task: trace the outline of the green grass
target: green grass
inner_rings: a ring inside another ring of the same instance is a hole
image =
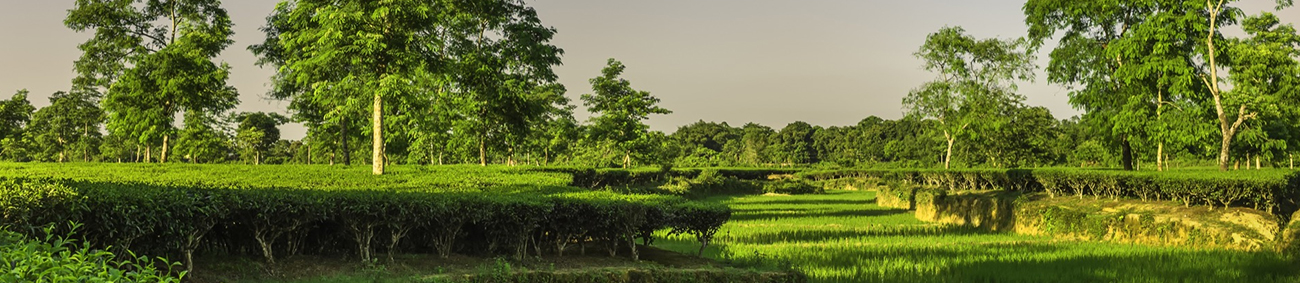
[[[921,222],[906,211],[875,206],[874,192],[833,191],[825,195],[720,197],[708,200],[729,204],[735,211],[732,220],[721,229],[714,245],[705,252],[706,257],[768,267],[790,267],[805,272],[816,282],[1300,282],[1300,265],[1271,252],[1249,252],[1158,247],[1100,242],[1083,242],[1056,240],[1051,238],[987,232],[956,226]],[[662,248],[693,254],[699,246],[685,236],[666,237],[656,242]]]

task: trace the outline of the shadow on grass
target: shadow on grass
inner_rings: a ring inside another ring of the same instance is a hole
[[[756,244],[795,243],[810,243],[834,241],[872,237],[921,237],[944,236],[958,236],[988,234],[994,233],[986,230],[974,227],[954,225],[946,225],[942,226],[915,226],[894,228],[864,229],[847,230],[843,229],[812,229],[788,230],[748,234],[741,236],[722,235],[719,241],[733,243]]]
[[[732,216],[731,221],[766,220],[772,219],[779,220],[784,220],[802,218],[837,217],[868,217],[885,216],[908,213],[908,210],[896,209],[880,209],[878,210],[853,210],[826,212],[806,212],[800,211],[778,212],[752,213],[738,213]],[[776,211],[785,211],[778,208]]]
[[[937,246],[795,246],[779,249],[736,252],[733,261],[740,265],[755,264],[778,269],[772,264],[790,264],[810,275],[814,282],[1300,282],[1300,275],[1294,261],[1288,261],[1272,253],[1247,253],[1231,251],[1182,251],[1172,250],[1126,253],[1087,252],[1081,255],[1068,243],[1003,243],[988,245],[977,244]]]
[[[784,199],[762,200],[747,200],[733,204],[748,205],[874,205],[877,199],[873,198],[858,200],[817,199],[800,199],[788,200]]]

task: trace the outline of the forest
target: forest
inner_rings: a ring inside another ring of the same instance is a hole
[[[1297,144],[1300,35],[1269,12],[1249,16],[1226,3],[1210,6],[1157,2],[1127,5],[1115,10],[1104,4],[1029,1],[1024,7],[1029,34],[1017,39],[975,38],[959,27],[946,27],[930,35],[914,54],[936,78],[915,88],[903,101],[904,117],[896,120],[866,117],[855,125],[824,127],[797,121],[781,127],[699,121],[668,133],[647,130],[650,116],[670,114],[650,92],[636,89],[622,74],[628,67],[613,58],[583,86],[560,86],[552,68],[560,63],[564,50],[548,42],[557,31],[544,25],[531,7],[520,1],[498,1],[476,8],[416,2],[394,6],[363,4],[331,6],[327,2],[301,1],[281,3],[267,19],[265,42],[247,47],[264,67],[278,68],[269,96],[289,102],[288,114],[236,111],[238,91],[226,83],[230,67],[213,59],[232,45],[230,19],[217,1],[181,1],[144,5],[85,1],[68,11],[67,27],[95,35],[83,44],[73,88],[50,95],[50,106],[35,109],[22,89],[0,105],[0,158],[12,161],[69,162],[164,162],[274,164],[373,164],[519,164],[612,167],[655,166],[783,166],[921,168],[1111,167],[1128,169],[1207,166],[1232,167],[1292,167]],[[1048,81],[1069,87],[1070,103],[1085,114],[1063,120],[1044,108],[1026,104],[1016,85],[1033,77],[1038,52],[1049,52]],[[282,140],[278,127],[289,122],[303,123],[309,131],[302,140]],[[349,22],[321,23],[330,13],[382,15],[402,22],[363,17],[346,18]],[[573,117],[579,101],[593,116],[583,122]],[[1229,36],[1221,31],[1230,27],[1243,29],[1245,36]],[[590,89],[573,102],[568,89]],[[1058,41],[1053,50],[1039,50],[1048,41]],[[334,31],[354,37],[324,37]],[[115,10],[111,18],[96,14]]]

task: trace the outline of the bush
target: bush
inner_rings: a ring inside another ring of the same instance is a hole
[[[42,225],[78,219],[88,224],[76,235],[95,244],[97,248],[133,249],[145,254],[184,258],[187,267],[192,267],[192,254],[199,253],[261,256],[273,264],[276,257],[304,253],[324,255],[349,254],[367,262],[376,258],[374,253],[427,252],[445,256],[454,253],[509,255],[518,257],[550,251],[558,255],[567,243],[594,241],[609,243],[611,252],[629,246],[635,250],[634,238],[650,243],[653,231],[668,228],[671,223],[694,223],[690,231],[718,229],[696,221],[731,214],[727,207],[702,210],[680,197],[659,195],[629,195],[567,187],[504,187],[469,190],[462,188],[436,188],[403,190],[255,188],[237,186],[189,185],[89,180],[0,179],[0,199],[4,205],[4,225]],[[720,226],[726,220],[710,222]]]
[[[753,181],[741,180],[731,176],[724,176],[718,170],[707,169],[702,171],[693,178],[679,177],[674,178],[661,188],[672,194],[687,196],[702,196],[721,195],[744,194],[754,194],[761,193],[762,189]]]
[[[179,276],[169,276],[170,272],[156,269],[150,260],[144,257],[119,260],[111,253],[100,250],[92,250],[89,245],[83,245],[79,248],[74,246],[74,241],[67,237],[54,237],[54,228],[47,228],[43,231],[47,234],[43,241],[34,240],[18,233],[0,230],[0,265],[6,268],[0,272],[0,282],[180,282],[186,272],[181,272]]]
[[[704,251],[720,227],[730,219],[732,213],[731,209],[724,205],[713,203],[687,203],[676,207],[675,215],[669,223],[671,230],[669,235],[686,234],[694,236],[701,245],[698,255],[702,256]]]
[[[820,194],[825,193],[825,189],[821,187],[804,180],[786,179],[779,179],[781,180],[771,181],[763,186],[763,190],[765,193],[788,194]]]
[[[1175,200],[1187,205],[1234,206],[1251,207],[1269,212],[1285,220],[1296,210],[1300,199],[1300,174],[1282,170],[1238,172],[1201,171],[1147,172],[1046,168],[1042,169],[970,169],[948,170],[910,169],[887,170],[875,169],[822,171],[800,173],[802,177],[814,180],[826,180],[842,178],[877,178],[941,188],[952,191],[971,190],[1003,190],[1025,192],[1045,192],[1052,196],[1099,197],[1115,198],[1130,197],[1146,200]]]
[[[722,177],[748,181],[753,180],[764,180],[773,175],[786,175],[798,173],[798,170],[784,169],[744,168],[713,168],[691,169],[674,169],[670,167],[663,168],[621,169],[592,169],[570,168],[545,168],[536,170],[546,172],[558,172],[567,173],[573,176],[571,186],[593,189],[598,189],[608,187],[621,187],[652,184],[661,182],[670,181],[697,179],[706,174],[715,174],[704,178]]]

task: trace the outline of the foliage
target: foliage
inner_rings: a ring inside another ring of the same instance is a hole
[[[910,116],[936,120],[948,146],[944,161],[944,168],[950,168],[953,148],[956,139],[984,131],[985,128],[998,129],[1004,121],[1001,114],[1020,105],[1025,98],[1014,91],[1018,90],[1014,80],[1029,80],[1033,78],[1033,55],[1021,50],[1023,42],[997,39],[978,40],[959,27],[945,27],[927,37],[925,42],[914,55],[925,62],[925,69],[938,74],[939,78],[934,81],[928,82],[910,92],[903,100],[904,107]]]
[[[73,81],[76,88],[108,90],[102,103],[109,119],[106,125],[110,132],[130,137],[149,148],[161,144],[160,161],[166,162],[170,138],[174,133],[174,120],[178,113],[193,111],[219,113],[233,108],[238,101],[237,91],[226,83],[230,73],[230,65],[214,63],[215,57],[232,43],[233,32],[231,19],[219,1],[211,0],[188,1],[99,1],[79,0],[69,12],[63,24],[76,31],[94,31],[94,36],[79,47],[84,53],[75,65],[79,76]]]
[[[800,173],[806,178],[817,180],[851,177],[870,177],[938,187],[951,191],[976,190],[1002,190],[1026,192],[1044,191],[1053,196],[1087,196],[1112,198],[1134,197],[1146,200],[1176,200],[1186,205],[1235,206],[1254,207],[1284,218],[1296,211],[1300,202],[1300,180],[1300,175],[1284,170],[1255,171],[1246,173],[1228,173],[1193,170],[1161,173],[1124,171],[1044,168],[1038,169],[891,170],[838,170]]]
[[[634,153],[640,156],[651,151],[646,148],[654,146],[651,137],[648,133],[648,127],[644,122],[652,114],[668,114],[672,112],[657,105],[660,100],[647,92],[633,89],[629,81],[621,77],[626,68],[620,61],[610,58],[601,75],[590,80],[594,93],[581,95],[582,103],[595,115],[591,118],[592,130],[589,140],[610,142],[613,151],[623,153],[624,157],[622,168],[631,167],[631,157]]]
[[[366,176],[361,170],[337,171],[332,174],[268,174],[252,168],[227,167],[225,171],[198,165],[190,167],[135,166],[60,168],[38,166],[29,170],[5,170],[2,192],[6,224],[26,226],[77,220],[87,223],[78,235],[96,244],[150,254],[183,257],[188,268],[193,268],[192,255],[210,253],[260,255],[271,263],[284,254],[354,254],[364,261],[377,258],[373,253],[435,252],[444,256],[455,253],[511,255],[517,258],[549,251],[560,254],[565,246],[553,243],[607,243],[611,253],[630,246],[636,258],[634,239],[652,242],[653,232],[676,222],[689,233],[704,233],[713,228],[701,218],[720,225],[717,215],[730,213],[726,206],[703,209],[677,196],[629,195],[557,186],[568,179],[562,175],[501,169],[467,167],[447,168],[433,174],[424,170],[397,170],[384,178]],[[473,174],[487,175],[485,179],[461,178]],[[30,179],[38,176],[56,179]]]
[[[779,179],[777,180],[768,182],[764,184],[762,189],[764,193],[785,194],[791,195],[798,194],[816,194],[825,193],[824,187],[818,186],[805,180],[789,179]]]
[[[699,249],[697,255],[703,256],[704,252],[720,228],[731,218],[732,210],[725,205],[714,203],[690,203],[681,206],[677,216],[671,219],[668,226],[673,229],[667,234],[670,236],[684,234],[692,236],[701,244]]]
[[[11,282],[180,282],[186,273],[181,272],[179,276],[172,276],[169,270],[157,270],[153,261],[146,257],[133,258],[117,256],[106,251],[91,249],[91,245],[83,244],[79,247],[71,237],[55,237],[52,229],[45,229],[47,236],[42,239],[33,239],[18,233],[0,230],[0,266],[6,266],[6,271],[0,273],[0,281]]]
[[[99,155],[99,148],[102,141],[102,135],[99,128],[103,123],[104,113],[94,101],[90,94],[83,92],[57,92],[49,98],[51,104],[35,112],[32,116],[32,120],[27,129],[28,138],[34,140],[39,152],[37,160],[62,162],[71,159],[79,159],[83,161],[90,161]]]

